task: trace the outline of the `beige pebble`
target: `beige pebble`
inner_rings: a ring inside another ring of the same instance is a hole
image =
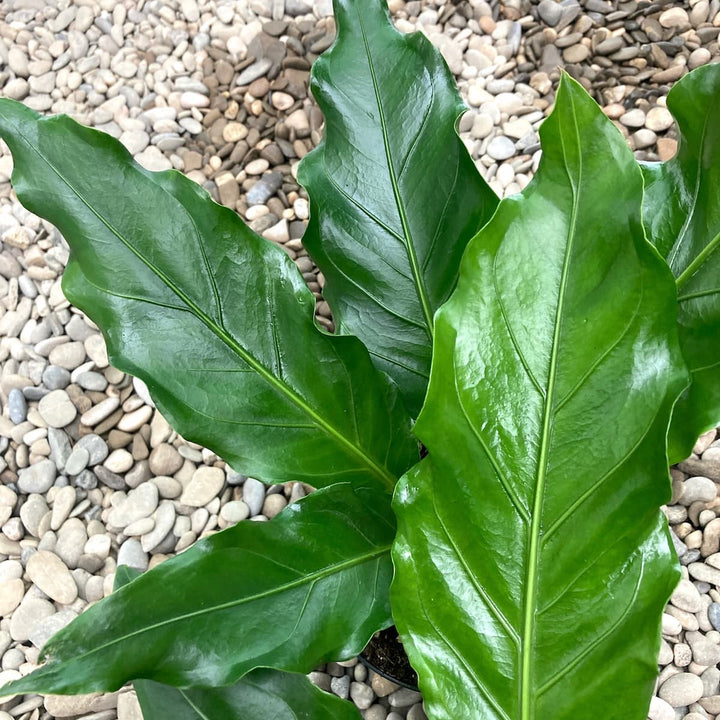
[[[291,108],[295,102],[295,99],[287,93],[277,91],[272,93],[272,105],[277,109],[281,111],[285,111]]]
[[[149,459],[149,467],[152,473],[156,475],[170,476],[177,472],[183,465],[184,460],[175,447],[166,443],[161,443],[154,448],[150,454]]]
[[[151,419],[153,411],[153,409],[146,405],[143,406],[123,416],[118,423],[116,427],[121,431],[131,433],[136,431]]]
[[[225,481],[225,474],[221,469],[213,467],[202,466],[195,471],[189,483],[180,497],[180,503],[186,505],[193,507],[202,507],[208,503],[221,491]]]
[[[109,364],[105,341],[101,334],[98,333],[90,335],[84,342],[86,354],[95,364],[97,368],[102,369],[107,368]]]
[[[57,531],[69,516],[76,502],[76,491],[74,487],[70,486],[57,488],[53,505],[50,526],[53,531]]]
[[[18,578],[3,580],[0,584],[0,616],[4,617],[8,616],[18,607],[24,596],[25,590],[23,580]]]
[[[244,124],[237,122],[230,122],[223,128],[222,135],[224,141],[230,143],[236,143],[248,136],[248,130]]]
[[[245,167],[245,172],[249,175],[260,175],[264,173],[269,167],[269,163],[266,159],[262,158],[258,158],[248,163]]]
[[[88,410],[81,416],[80,420],[82,424],[91,427],[97,425],[110,416],[113,412],[119,408],[120,404],[119,398],[115,397],[109,397]]]
[[[106,459],[103,464],[110,471],[120,474],[128,471],[134,465],[134,460],[131,453],[121,447],[111,452]]]
[[[31,580],[47,595],[52,599],[61,604],[70,604],[77,598],[78,592],[76,583],[70,571],[58,556],[51,552],[40,550],[32,556],[27,565],[27,573]]]
[[[40,399],[38,406],[38,410],[42,418],[50,427],[61,428],[70,424],[75,418],[77,414],[77,410],[70,398],[65,390],[58,389],[52,391]]]

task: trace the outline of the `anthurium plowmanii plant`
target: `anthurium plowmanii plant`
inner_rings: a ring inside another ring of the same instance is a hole
[[[0,134],[14,154],[14,188],[25,207],[55,223],[72,248],[63,286],[67,297],[102,328],[113,365],[146,381],[155,403],[182,436],[215,450],[237,471],[271,483],[300,480],[319,489],[265,523],[240,522],[136,578],[121,567],[115,591],[54,636],[44,648],[44,666],[3,688],[4,694],[108,692],[134,680],[147,719],[212,718],[360,718],[355,706],[315,689],[304,675],[322,662],[354,657],[377,630],[397,624],[432,720],[645,719],[656,673],[662,609],[679,576],[661,506],[671,496],[667,464],[688,455],[697,436],[720,419],[720,66],[701,67],[681,80],[667,98],[680,134],[678,156],[663,164],[641,165],[593,100],[569,76],[562,77],[554,110],[541,128],[543,157],[535,177],[522,193],[499,202],[482,179],[454,130],[463,106],[443,59],[423,36],[396,33],[382,0],[335,0],[338,40],[313,67],[313,93],[326,117],[325,141],[301,163],[299,178],[311,199],[311,220],[303,241],[324,274],[337,331],[328,335],[313,321],[314,298],[289,257],[178,172],[148,173],[114,139],[62,117],[44,118],[12,100],[0,100]]]

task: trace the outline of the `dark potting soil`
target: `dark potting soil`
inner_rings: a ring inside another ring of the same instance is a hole
[[[418,678],[407,657],[395,626],[391,627],[376,633],[362,652],[360,656],[368,667],[384,677],[400,685],[417,690]]]

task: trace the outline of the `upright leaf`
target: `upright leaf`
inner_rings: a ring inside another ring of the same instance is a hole
[[[672,405],[687,380],[675,332],[675,293],[671,274],[645,239],[641,221],[642,177],[625,141],[579,85],[564,76],[554,111],[540,130],[545,154],[535,179],[520,196],[503,201],[493,219],[468,247],[455,293],[437,315],[433,365],[428,397],[415,429],[430,453],[397,486],[395,502],[399,533],[393,552],[397,575],[391,593],[396,622],[416,671],[431,720],[481,717],[485,720],[566,720],[601,716],[606,720],[644,720],[656,675],[662,609],[679,576],[659,505],[669,499],[670,487],[663,448]]]
[[[318,663],[357,655],[374,632],[391,624],[389,591],[392,569],[389,551],[394,534],[394,521],[389,503],[375,492],[342,483],[317,492],[288,507],[269,523],[243,522],[196,543],[192,548],[154,568],[92,607],[54,636],[42,650],[49,662],[31,674],[0,689],[0,695],[34,692],[67,694],[115,690],[129,680],[145,678],[176,686],[218,686],[231,684],[250,671],[262,667],[309,673]]]
[[[0,99],[0,134],[9,145],[15,160],[13,183],[20,200],[29,209],[56,224],[71,246],[71,258],[62,282],[66,295],[103,329],[113,365],[144,379],[163,414],[183,436],[211,448],[239,470],[268,482],[300,479],[318,487],[345,480],[372,478],[390,488],[417,455],[407,417],[393,387],[375,370],[363,345],[355,338],[333,337],[320,332],[313,322],[314,299],[298,270],[282,250],[251,232],[233,212],[214,203],[203,189],[177,172],[152,173],[140,168],[118,141],[62,116],[44,119],[17,102]]]
[[[644,220],[649,237],[667,261],[677,279],[678,299],[678,319],[681,347],[692,376],[692,384],[676,405],[669,435],[670,463],[678,462],[689,456],[697,436],[720,423],[720,64],[701,67],[686,76],[668,93],[667,104],[677,123],[679,142],[677,155],[667,163],[643,165],[646,185],[644,209]]]
[[[327,279],[324,292],[340,331],[357,335],[368,347],[378,366],[395,379],[410,411],[417,415],[425,394],[430,366],[434,311],[446,300],[455,285],[460,259],[467,242],[491,215],[499,201],[481,177],[454,128],[458,117],[465,109],[442,56],[422,34],[403,35],[393,28],[384,0],[334,0],[337,41],[312,67],[313,93],[326,118],[325,141],[302,161],[298,178],[307,189],[311,200],[311,221],[302,240]]]
[[[360,720],[360,715],[353,705],[314,686],[306,676],[300,674],[261,669],[252,671],[231,686],[214,688],[177,688],[148,680],[137,680],[133,683],[145,720],[266,720],[270,717],[281,720]],[[125,565],[120,565],[116,574],[115,589],[121,587],[141,574]]]

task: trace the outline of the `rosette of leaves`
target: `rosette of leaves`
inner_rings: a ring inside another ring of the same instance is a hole
[[[313,70],[313,90],[326,118],[326,138],[299,168],[312,205],[306,245],[327,278],[326,294],[339,330],[330,336],[313,321],[314,298],[284,251],[261,238],[179,172],[148,173],[113,139],[62,117],[43,118],[16,102],[0,99],[0,134],[14,154],[14,188],[25,207],[56,224],[72,248],[63,291],[102,328],[113,365],[145,380],[159,409],[182,435],[217,452],[236,470],[266,482],[302,481],[319,489],[265,523],[240,522],[138,577],[120,567],[115,590],[47,642],[41,668],[2,689],[4,693],[80,693],[113,690],[134,680],[146,718],[243,718],[359,718],[353,705],[315,689],[303,675],[322,662],[357,655],[373,633],[396,622],[418,676],[430,719],[536,720],[574,718],[645,719],[656,671],[660,615],[679,574],[660,507],[670,496],[666,437],[671,426],[695,435],[720,416],[717,399],[708,390],[717,354],[718,183],[712,181],[720,156],[712,116],[720,91],[718,66],[689,74],[673,91],[667,104],[678,116],[681,152],[669,164],[640,167],[615,128],[578,84],[564,76],[553,112],[541,130],[543,158],[535,178],[520,195],[499,202],[481,178],[455,130],[463,105],[442,58],[423,36],[397,33],[381,0],[335,0],[338,39]],[[688,429],[689,409],[704,403],[704,415]]]

